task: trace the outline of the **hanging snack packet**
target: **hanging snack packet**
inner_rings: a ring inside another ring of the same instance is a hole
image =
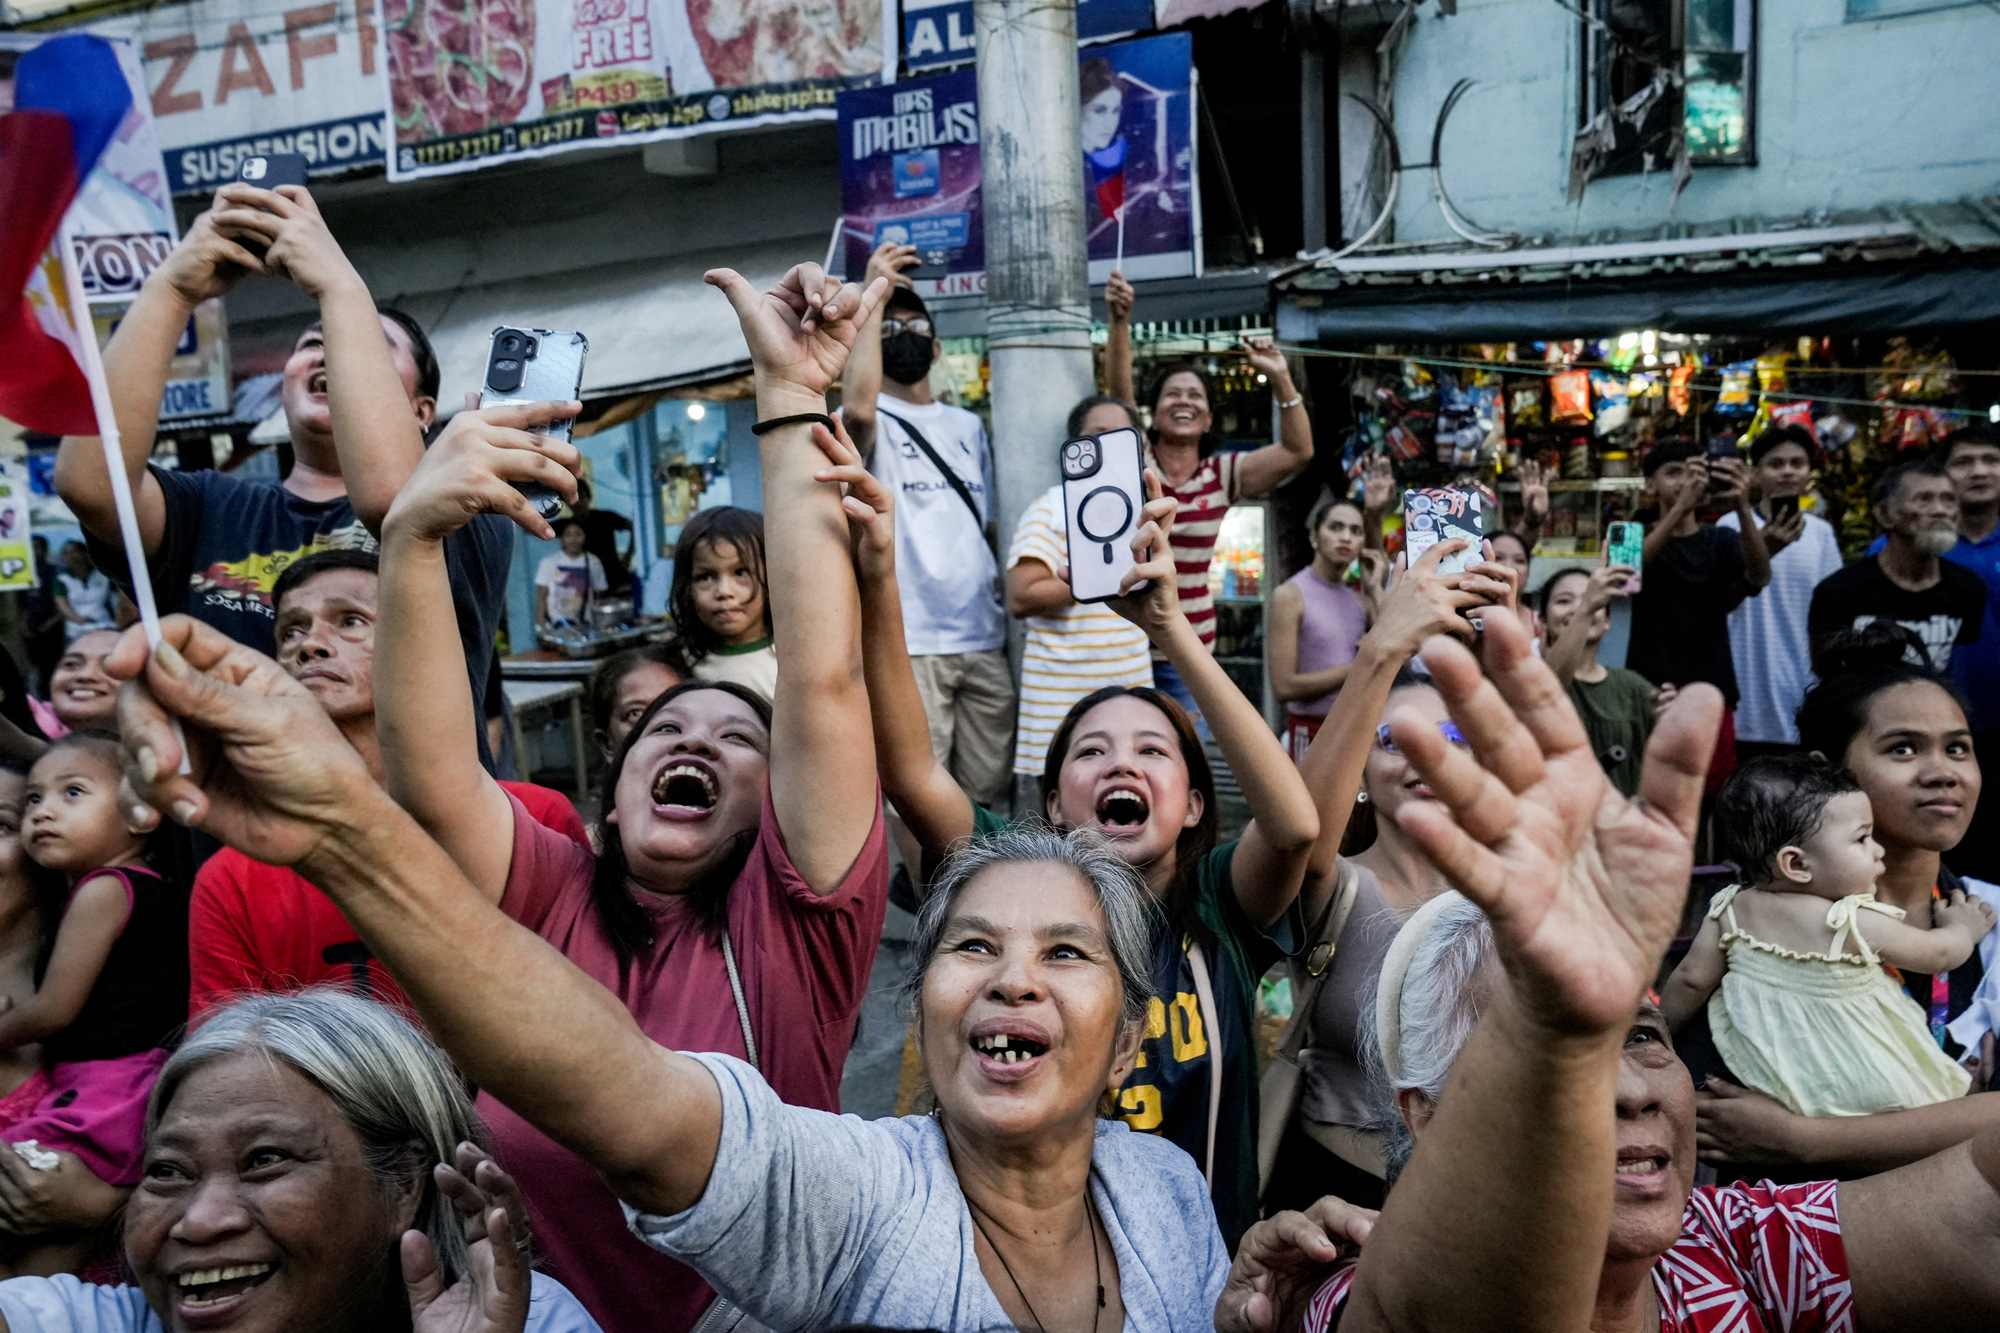
[[[1667,392],[1667,403],[1670,411],[1681,416],[1688,415],[1691,405],[1690,384],[1696,369],[1694,363],[1675,365],[1671,370]]]
[[[1718,411],[1733,415],[1743,415],[1751,412],[1751,383],[1756,363],[1749,361],[1732,364],[1724,368],[1721,388],[1717,404]]]
[[[1593,372],[1590,377],[1598,406],[1595,422],[1595,434],[1601,437],[1609,434],[1625,425],[1630,415],[1627,381],[1620,375]]]
[[[1588,372],[1579,370],[1560,373],[1550,378],[1550,390],[1552,403],[1551,420],[1553,424],[1582,424],[1590,421],[1590,377]]]
[[[1511,390],[1508,416],[1517,428],[1540,424],[1542,417],[1542,396],[1540,384],[1516,387]]]
[[[1818,443],[1818,436],[1812,413],[1813,405],[1809,400],[1773,405],[1769,412],[1771,427],[1796,426],[1803,428]]]

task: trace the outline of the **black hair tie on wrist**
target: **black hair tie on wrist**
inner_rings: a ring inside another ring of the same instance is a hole
[[[824,413],[803,413],[757,422],[751,427],[753,436],[762,436],[769,432],[785,426],[801,424],[821,424],[831,433],[837,435],[838,431],[834,419]]]

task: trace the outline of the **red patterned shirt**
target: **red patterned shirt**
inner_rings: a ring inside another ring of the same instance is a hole
[[[1837,1181],[1778,1186],[1767,1181],[1757,1185],[1697,1188],[1686,1207],[1681,1237],[1651,1270],[1660,1303],[1662,1333],[1852,1333],[1855,1327],[1850,1283],[1837,1209]],[[1308,1303],[1303,1333],[1329,1333],[1351,1289],[1355,1268],[1350,1262],[1328,1277]]]
[[[1179,501],[1170,540],[1177,572],[1177,583],[1182,611],[1205,645],[1212,647],[1216,636],[1215,610],[1209,583],[1209,569],[1222,521],[1229,508],[1241,498],[1237,452],[1216,452],[1201,460],[1192,475],[1178,487],[1167,483],[1162,470],[1163,493]],[[1148,466],[1161,471],[1149,448],[1146,461]],[[1153,657],[1163,657],[1155,647]]]

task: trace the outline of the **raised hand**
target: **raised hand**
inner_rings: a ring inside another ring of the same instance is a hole
[[[267,247],[262,271],[291,280],[307,296],[317,301],[333,286],[362,281],[329,230],[308,190],[297,186],[284,186],[269,191],[239,182],[226,185],[217,194],[218,211],[213,215],[215,225],[239,236],[247,236]]]
[[[910,286],[910,281],[905,275],[905,270],[919,265],[921,261],[915,246],[883,241],[871,254],[866,266],[863,284],[872,284],[875,279],[882,278],[893,285]]]
[[[1550,493],[1546,471],[1538,460],[1531,458],[1522,459],[1517,472],[1520,486],[1524,515],[1530,523],[1537,524],[1548,515]]]
[[[1105,285],[1104,296],[1109,322],[1129,322],[1136,300],[1136,291],[1122,273],[1114,270],[1109,276]]]
[[[860,328],[886,293],[889,279],[879,276],[864,288],[826,276],[817,263],[795,265],[769,292],[759,294],[738,272],[725,268],[710,270],[704,280],[724,292],[738,316],[751,354],[760,410],[766,417],[824,411],[825,394],[842,371]]]
[[[227,293],[248,273],[266,273],[265,263],[241,243],[244,229],[218,224],[217,215],[231,207],[227,186],[218,193],[210,209],[196,216],[180,242],[147,281],[166,285],[187,307]]]
[[[439,1188],[460,1212],[469,1253],[465,1272],[447,1288],[432,1241],[421,1231],[409,1230],[401,1238],[401,1267],[411,1311],[412,1333],[521,1333],[528,1316],[532,1281],[526,1249],[527,1231],[525,1203],[514,1180],[483,1151],[469,1144],[460,1144],[455,1167],[440,1165],[433,1172]]]
[[[1169,539],[1178,502],[1164,495],[1159,475],[1148,467],[1143,479],[1147,501],[1140,514],[1141,523],[1131,543],[1136,563],[1121,580],[1120,594],[1107,603],[1117,614],[1145,630],[1150,638],[1167,632],[1181,615],[1174,558]],[[1058,574],[1067,582],[1069,573],[1067,565]]]
[[[1370,634],[1403,660],[1414,656],[1428,638],[1445,633],[1471,642],[1476,632],[1462,612],[1488,603],[1484,594],[1462,587],[1463,577],[1438,575],[1437,568],[1443,559],[1467,546],[1461,538],[1435,543],[1414,565],[1393,579],[1381,595]],[[1377,557],[1386,568],[1386,557]]]
[[[119,700],[119,733],[127,756],[126,781],[139,800],[269,865],[294,865],[308,858],[331,827],[357,807],[356,793],[375,790],[366,765],[333,724],[316,698],[269,658],[182,614],[161,621],[162,645],[150,653],[141,628],[128,629],[106,661],[107,672],[126,683]],[[171,722],[181,718],[193,777],[177,772],[184,750]]]
[[[1215,1333],[1269,1333],[1290,1322],[1285,1316],[1297,1313],[1337,1260],[1355,1255],[1364,1245],[1379,1214],[1327,1195],[1302,1212],[1282,1211],[1252,1226],[1242,1238],[1214,1314]]]
[[[1710,478],[1715,486],[1714,499],[1720,504],[1730,508],[1745,504],[1750,478],[1748,467],[1739,458],[1729,457],[1710,461]]]
[[[1241,347],[1245,356],[1254,368],[1266,376],[1274,387],[1281,382],[1290,384],[1290,371],[1283,352],[1278,349],[1273,339],[1269,337],[1247,337],[1241,338]]]
[[[1767,554],[1773,556],[1802,537],[1804,529],[1805,515],[1800,509],[1793,508],[1776,516],[1761,529]]]
[[[859,454],[840,417],[835,417],[835,431],[830,432],[816,423],[812,428],[813,441],[827,457],[831,466],[814,474],[816,480],[841,486],[843,511],[849,522],[850,539],[858,572],[863,579],[894,571],[894,504],[891,490],[864,466]]]
[[[1440,637],[1423,645],[1425,663],[1477,759],[1445,741],[1436,728],[1407,708],[1389,719],[1395,743],[1437,796],[1436,802],[1408,802],[1397,814],[1403,829],[1492,921],[1496,945],[1523,1011],[1550,1033],[1598,1036],[1629,1023],[1633,1007],[1652,979],[1683,910],[1701,794],[1721,715],[1720,695],[1709,685],[1690,686],[1657,726],[1647,747],[1639,797],[1629,801],[1610,786],[1561,683],[1531,651],[1527,632],[1513,616],[1487,617],[1483,642],[1484,665],[1456,641]]]
[[[537,428],[577,415],[582,404],[549,402],[479,408],[470,394],[465,409],[455,415],[396,496],[382,525],[385,539],[393,534],[420,541],[439,542],[484,511],[504,514],[532,535],[552,540],[554,530],[513,482],[541,482],[568,500],[574,500],[581,456],[572,444],[538,433]]]

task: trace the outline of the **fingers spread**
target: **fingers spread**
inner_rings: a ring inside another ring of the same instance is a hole
[[[1534,655],[1527,630],[1515,616],[1486,617],[1482,655],[1488,676],[1535,747],[1534,767],[1538,774],[1545,758],[1589,750],[1589,739],[1561,682],[1542,660]],[[1507,773],[1502,774],[1517,791],[1521,789]]]
[[[1506,789],[1518,794],[1538,783],[1545,774],[1544,751],[1493,681],[1480,672],[1478,660],[1466,649],[1451,639],[1438,638],[1425,642],[1423,658],[1458,727],[1478,756],[1478,765],[1461,753],[1458,758],[1476,770],[1480,765]],[[1462,767],[1448,763],[1448,749],[1433,728],[1422,728],[1431,734],[1411,737],[1410,759],[1429,781],[1433,775],[1428,765],[1439,766],[1438,779],[1454,784],[1454,790],[1469,795]],[[1487,617],[1494,622],[1512,622],[1513,616]],[[1501,625],[1497,623],[1487,626],[1489,641]],[[1506,813],[1506,825],[1513,822],[1511,802]],[[1396,735],[1400,747],[1404,742],[1402,735]]]
[[[414,1311],[419,1311],[433,1303],[443,1294],[444,1286],[435,1251],[428,1237],[421,1231],[413,1229],[402,1234],[400,1245],[400,1265],[408,1299]]]
[[[1686,837],[1693,838],[1698,823],[1701,800],[1724,709],[1722,696],[1712,685],[1694,684],[1679,693],[1659,717],[1646,748],[1640,782],[1640,800],[1665,815]]]
[[[1498,841],[1516,821],[1518,812],[1514,793],[1497,777],[1461,749],[1446,742],[1437,727],[1413,709],[1400,708],[1390,715],[1389,724],[1395,743],[1435,797],[1453,812],[1461,829],[1480,842],[1490,844]]]

